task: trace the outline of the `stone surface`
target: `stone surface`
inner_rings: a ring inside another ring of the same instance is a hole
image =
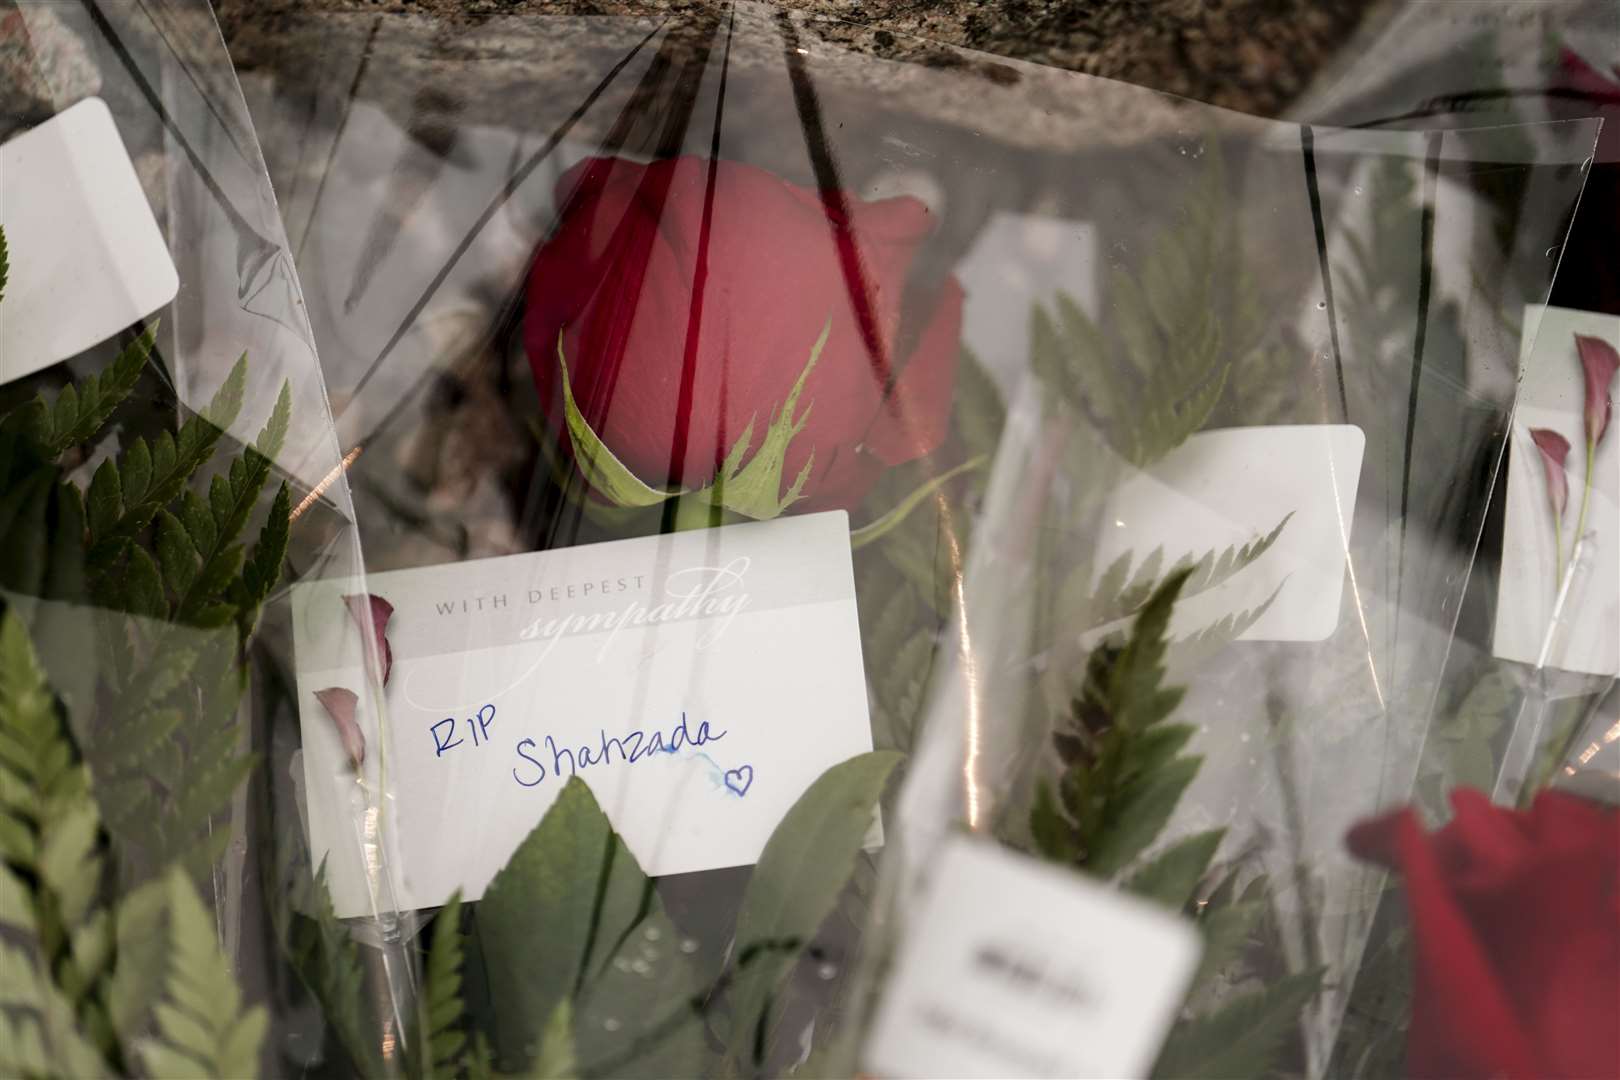
[[[745,20],[773,22],[778,13],[792,14],[799,45],[820,82],[848,81],[875,102],[903,101],[908,113],[991,132],[1002,141],[1031,148],[1062,149],[1161,133],[1176,126],[1174,106],[1144,107],[1141,97],[1119,98],[1107,83],[1076,83],[1069,71],[1102,76],[1263,116],[1279,116],[1334,60],[1355,32],[1388,17],[1390,0],[1006,0],[992,4],[954,0],[784,0],[739,8]],[[602,36],[576,16],[614,16],[619,24],[716,18],[730,8],[699,0],[217,0],[218,15],[239,69],[295,71],[348,36],[405,86],[454,98],[468,120],[504,110],[529,93],[553,100],[572,72],[588,77],[580,62],[581,36]],[[739,49],[732,63],[782,66],[782,49],[774,44],[762,50]],[[467,59],[477,58],[479,79],[467,79]],[[534,18],[550,19],[545,33],[535,32]],[[946,82],[934,76],[943,69],[959,76]]]

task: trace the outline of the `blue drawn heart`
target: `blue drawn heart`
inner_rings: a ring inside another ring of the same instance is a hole
[[[744,765],[735,769],[727,770],[724,774],[724,784],[730,790],[736,793],[739,797],[745,796],[754,779],[754,771],[751,765]]]

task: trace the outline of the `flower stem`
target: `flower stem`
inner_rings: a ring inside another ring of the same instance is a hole
[[[1593,466],[1595,450],[1595,441],[1589,438],[1586,442],[1585,453],[1585,467],[1582,496],[1576,529],[1572,538],[1573,546],[1578,546],[1584,534],[1590,494],[1593,486]]]
[[[1554,594],[1555,598],[1562,586],[1564,570],[1562,560],[1562,516],[1555,516],[1555,571]]]

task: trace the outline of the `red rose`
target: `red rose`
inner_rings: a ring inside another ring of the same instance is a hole
[[[803,490],[805,508],[851,507],[863,499],[883,469],[931,452],[945,436],[958,347],[962,292],[954,278],[945,283],[909,356],[894,356],[903,290],[917,251],[933,226],[927,207],[913,198],[832,201],[755,167],[721,160],[714,168],[713,200],[706,200],[711,161],[686,156],[645,165],[619,159],[589,158],[561,177],[556,190],[565,215],[537,255],[528,286],[525,341],[542,402],[554,420],[562,413],[557,351],[559,332],[579,410],[608,448],[650,486],[704,487],[752,419],[754,449],[806,365],[813,345],[831,320],[828,340],[807,382],[798,410],[810,407],[805,427],[790,443],[782,476],[790,483],[814,452],[814,469]],[[857,263],[869,297],[853,300],[847,274]],[[877,347],[869,348],[863,333],[863,315]],[[694,342],[686,340],[694,316],[700,327]]]
[[[1415,998],[1408,1046],[1408,1073],[1414,1077],[1477,1078],[1620,1078],[1620,812],[1561,792],[1543,792],[1527,813],[1495,807],[1478,791],[1460,790],[1453,795],[1455,818],[1438,832],[1426,835],[1415,813],[1407,808],[1353,827],[1347,839],[1352,853],[1396,869],[1403,877],[1414,934]]]

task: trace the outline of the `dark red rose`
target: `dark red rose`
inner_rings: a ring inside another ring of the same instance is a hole
[[[1543,792],[1524,813],[1494,806],[1478,791],[1460,790],[1453,795],[1454,819],[1435,833],[1426,833],[1413,810],[1404,809],[1353,827],[1347,839],[1352,853],[1396,869],[1403,879],[1413,930],[1415,997],[1409,1036],[1408,1073],[1413,1077],[1538,1079],[1620,1077],[1620,812],[1562,792]]]
[[[713,196],[705,213],[710,161],[684,156],[645,165],[618,159],[590,158],[563,175],[556,188],[565,216],[537,254],[528,286],[525,339],[540,395],[556,430],[562,430],[557,351],[560,332],[572,388],[582,414],[609,449],[648,485],[706,486],[751,419],[756,449],[773,413],[785,401],[829,319],[829,337],[798,406],[810,406],[806,424],[790,445],[782,475],[787,486],[814,452],[814,469],[803,491],[805,509],[854,506],[868,492],[882,470],[933,451],[945,435],[959,344],[962,292],[954,278],[946,281],[909,355],[894,356],[903,292],[918,249],[933,227],[928,208],[909,196],[872,202],[846,197],[847,220],[818,194],[755,167],[723,160],[715,165]],[[852,300],[848,274],[855,260],[869,293],[867,300]],[[862,305],[876,342],[870,349],[862,328]],[[700,326],[694,342],[686,340],[694,315]]]

